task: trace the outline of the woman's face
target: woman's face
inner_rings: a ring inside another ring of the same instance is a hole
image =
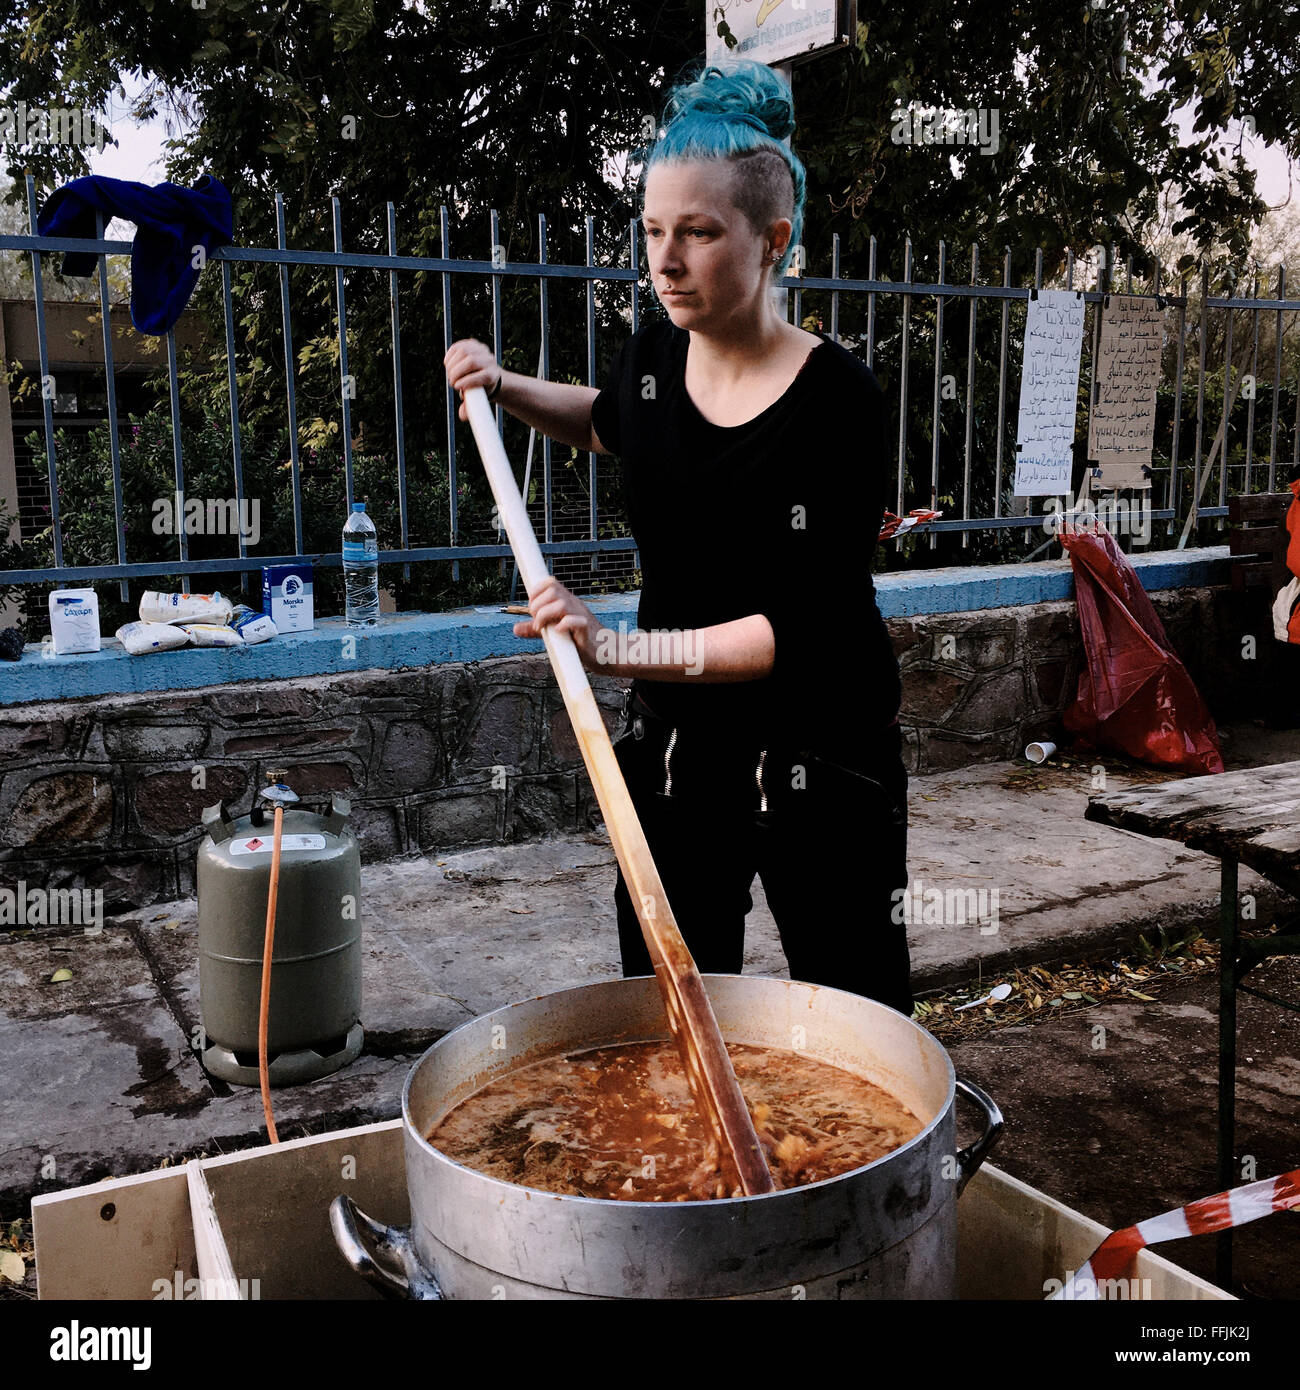
[[[771,266],[764,261],[770,249],[782,252],[792,226],[787,218],[774,223],[765,236],[754,231],[745,215],[730,200],[730,184],[735,169],[714,160],[658,163],[648,174],[643,218],[651,280],[673,323],[687,329],[717,328],[731,320],[750,320],[771,283]]]

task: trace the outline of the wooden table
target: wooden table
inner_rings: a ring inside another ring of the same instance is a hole
[[[1173,839],[1221,860],[1218,1171],[1223,1190],[1241,1185],[1243,1178],[1235,1163],[1236,993],[1239,989],[1281,1007],[1300,1012],[1300,1003],[1284,1000],[1240,982],[1249,971],[1269,957],[1300,954],[1300,934],[1282,934],[1242,943],[1238,933],[1238,866],[1243,863],[1296,898],[1300,898],[1300,761],[1126,789],[1090,798],[1085,818],[1152,837]],[[1231,1230],[1218,1236],[1216,1275],[1222,1287],[1230,1287],[1232,1262]]]

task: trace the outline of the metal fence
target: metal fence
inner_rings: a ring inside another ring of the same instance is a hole
[[[1015,459],[1011,310],[1043,286],[1043,250],[1036,251],[1033,288],[1011,285],[1012,252],[1005,250],[1000,285],[980,284],[980,257],[972,245],[967,283],[950,281],[946,244],[939,243],[935,281],[918,280],[911,239],[905,243],[901,281],[878,275],[876,239],[871,237],[866,278],[841,276],[839,235],[833,237],[830,276],[797,273],[784,278],[796,323],[802,323],[808,306],[832,336],[847,343],[885,380],[897,421],[897,453],[891,461],[893,509],[941,506],[945,514],[928,532],[931,551],[943,532],[961,532],[964,547],[975,532],[1041,527],[1044,519],[1008,494],[1006,472]],[[1250,296],[1211,295],[1207,271],[1201,271],[1198,301],[1189,300],[1187,275],[1172,294],[1161,284],[1161,269],[1135,290],[1131,259],[1122,291],[1160,295],[1176,323],[1167,336],[1175,356],[1170,439],[1158,442],[1149,515],[1154,522],[1190,518],[1178,543],[1184,543],[1195,520],[1225,518],[1228,491],[1276,490],[1285,442],[1280,403],[1289,384],[1297,399],[1290,428],[1290,465],[1300,462],[1300,381],[1283,380],[1287,341],[1300,301],[1286,298],[1286,271],[1279,267],[1273,297],[1260,299],[1257,275]],[[554,280],[582,281],[586,290],[586,382],[597,387],[597,286],[628,287],[632,332],[640,323],[639,224],[629,223],[626,267],[596,266],[593,218],[587,218],[585,265],[548,263],[545,218],[540,216],[537,262],[506,263],[493,211],[488,259],[452,259],[447,208],[440,210],[440,257],[398,254],[395,208],[387,203],[387,251],[344,251],[340,200],[333,198],[333,250],[313,251],[288,248],[282,197],[276,194],[277,246],[270,248],[225,247],[211,253],[221,278],[232,447],[231,474],[237,508],[244,500],[231,267],[245,262],[277,266],[285,364],[295,364],[289,270],[293,265],[334,268],[346,500],[353,501],[352,405],[349,390],[345,270],[388,271],[400,546],[380,551],[381,565],[450,561],[457,579],[460,560],[511,557],[501,534],[496,544],[411,545],[402,378],[401,277],[421,271],[440,275],[444,344],[453,343],[452,286],[456,276],[486,278],[491,286],[494,349],[500,362],[504,338],[501,286],[506,277],[536,280],[540,321],[539,376],[550,379],[550,290]],[[51,380],[42,283],[42,257],[65,251],[96,253],[112,471],[117,564],[65,564],[60,518],[53,392],[42,391],[54,567],[0,572],[8,584],[118,579],[125,601],[128,579],[256,570],[267,564],[307,560],[325,566],[342,564],[338,550],[314,554],[304,549],[296,371],[286,369],[285,401],[296,554],[250,556],[240,533],[237,555],[191,560],[184,527],[178,527],[176,559],[134,562],[128,557],[115,389],[107,256],[130,253],[131,243],[105,240],[102,214],[93,240],[38,236],[35,185],[27,176],[29,235],[0,235],[0,248],[31,255],[41,380]],[[636,550],[633,537],[598,535],[597,454],[588,455],[589,513],[586,537],[563,541],[554,538],[552,443],[542,439],[543,552],[556,557]],[[1240,479],[1231,479],[1228,461],[1236,399],[1245,374],[1233,362],[1235,319],[1246,312],[1254,348]],[[1262,315],[1273,315],[1274,353],[1267,458],[1261,457],[1256,414],[1260,328]],[[1208,450],[1207,345],[1213,313],[1225,314],[1224,379],[1217,431]],[[175,330],[166,341],[176,495],[186,496]],[[457,538],[457,400],[449,384],[445,391],[446,463],[449,487],[448,535]],[[1189,452],[1183,420],[1185,351],[1194,325],[1197,343],[1195,424]],[[996,424],[977,430],[977,420],[994,409],[977,391],[977,365],[990,377],[996,360]],[[925,418],[915,401],[929,386],[929,462],[908,437]],[[1097,307],[1119,279],[1100,265],[1085,304]],[[952,365],[966,374],[959,446],[943,447],[958,435],[952,417],[960,403]],[[1090,373],[1100,331],[1100,312],[1094,307],[1084,370]],[[1070,253],[1060,287],[1075,289],[1076,264]],[[999,315],[994,328],[978,318],[982,302]],[[1207,505],[1204,488],[1217,470],[1217,495]],[[841,320],[851,313],[860,327],[842,336]],[[980,513],[971,503],[979,491],[991,500]],[[1187,322],[1191,303],[1199,303],[1194,324]]]
[[[906,240],[902,283],[877,280],[877,239],[871,237],[867,280],[851,280],[840,277],[838,235],[834,245],[831,278],[801,277],[794,295],[796,323],[800,321],[802,294],[809,290],[831,291],[831,335],[838,336],[839,298],[846,291],[865,294],[868,303],[865,357],[869,366],[876,367],[876,300],[882,293],[901,297],[902,326],[898,380],[899,420],[896,466],[896,511],[903,514],[908,470],[908,399],[911,371],[910,335],[913,300],[934,299],[931,448],[928,500],[918,504],[935,506],[939,497],[940,426],[945,356],[945,311],[949,301],[967,301],[966,385],[960,519],[949,517],[929,524],[931,549],[939,532],[980,530],[1001,527],[1040,527],[1043,515],[1029,513],[1021,498],[1014,515],[1003,515],[1004,463],[1015,432],[1008,433],[1008,371],[1010,306],[1043,288],[1043,248],[1036,249],[1033,289],[1011,286],[1011,250],[1005,247],[1001,287],[979,285],[979,246],[970,247],[970,279],[966,285],[949,283],[946,243],[939,242],[937,281],[916,281],[911,239]],[[1179,540],[1182,545],[1197,520],[1227,517],[1231,415],[1241,381],[1234,385],[1232,372],[1234,319],[1240,309],[1251,315],[1253,345],[1241,492],[1254,492],[1256,392],[1261,313],[1275,313],[1275,348],[1266,491],[1277,487],[1282,370],[1288,314],[1300,312],[1300,300],[1286,300],[1286,269],[1278,267],[1276,297],[1260,298],[1257,271],[1250,297],[1211,296],[1208,267],[1200,273],[1195,435],[1190,468],[1181,435],[1189,276],[1181,275],[1177,295],[1164,290],[1158,261],[1148,285],[1134,287],[1133,258],[1127,260],[1121,292],[1112,273],[1113,256],[1098,258],[1095,288],[1081,292],[1086,305],[1100,306],[1109,293],[1155,295],[1165,310],[1176,310],[1174,392],[1169,448],[1163,465],[1152,463],[1151,521],[1178,520],[1184,484],[1190,485],[1188,523]],[[993,460],[993,509],[991,515],[971,516],[977,315],[980,299],[1000,302],[996,441]],[[1211,456],[1204,456],[1206,359],[1211,310],[1225,311],[1223,409]],[[1300,371],[1296,372],[1290,467],[1300,465]],[[1101,328],[1101,314],[1096,307],[1085,336],[1091,345],[1087,369],[1096,360]],[[1217,503],[1208,507],[1201,501],[1216,453],[1219,457]],[[1076,267],[1074,251],[1067,251],[1062,289],[1075,290]],[[1157,478],[1164,474],[1163,506],[1155,507]],[[1089,400],[1095,400],[1096,383],[1089,380]]]

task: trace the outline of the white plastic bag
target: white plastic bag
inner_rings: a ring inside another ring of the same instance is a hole
[[[1294,577],[1278,593],[1272,608],[1274,635],[1277,640],[1284,642],[1289,641],[1288,627],[1295,605],[1300,599],[1300,578]]]
[[[238,632],[246,645],[256,644],[277,636],[278,631],[273,621],[267,616],[259,612],[247,611],[232,620],[231,627]]]

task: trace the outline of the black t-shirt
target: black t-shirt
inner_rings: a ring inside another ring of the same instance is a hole
[[[870,565],[885,506],[888,465],[885,397],[871,369],[824,333],[785,394],[750,421],[733,428],[705,420],[685,390],[684,372],[689,333],[663,317],[645,323],[620,349],[592,409],[592,423],[603,446],[621,458],[624,508],[641,556],[642,580],[637,626],[642,630],[702,628],[762,613],[775,631],[775,667],[765,679],[738,682],[636,680],[636,687],[654,713],[682,728],[827,752],[871,745],[899,712],[901,689],[898,663],[876,601]]]

